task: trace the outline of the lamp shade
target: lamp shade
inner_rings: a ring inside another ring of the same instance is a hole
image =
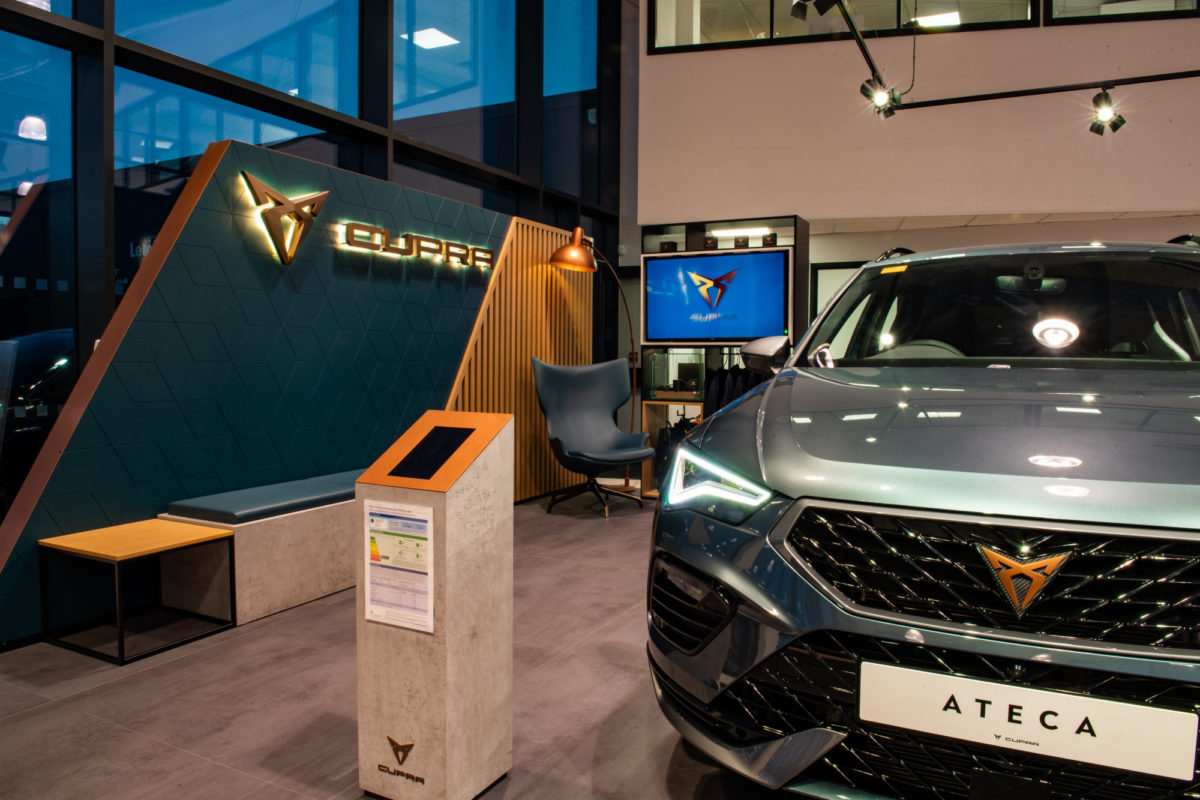
[[[595,272],[597,268],[595,257],[589,245],[584,243],[584,232],[582,227],[576,227],[573,232],[571,242],[556,249],[550,258],[550,265],[567,270],[585,272]]]

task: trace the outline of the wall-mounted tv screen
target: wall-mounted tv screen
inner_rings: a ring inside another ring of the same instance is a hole
[[[738,344],[763,336],[790,335],[792,292],[791,248],[756,248],[752,249],[642,255],[642,341],[648,344]]]

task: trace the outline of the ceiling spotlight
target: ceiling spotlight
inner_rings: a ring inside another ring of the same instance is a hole
[[[1125,118],[1116,111],[1113,105],[1111,97],[1107,90],[1103,89],[1093,97],[1094,116],[1089,128],[1090,131],[1098,135],[1103,135],[1105,126],[1115,133],[1126,122]]]
[[[875,111],[886,118],[892,116],[901,102],[899,89],[888,88],[881,78],[875,77],[862,83],[859,91],[870,101]]]
[[[792,17],[802,20],[807,19],[807,4],[808,0],[792,0],[792,4],[790,13]],[[823,15],[837,4],[837,0],[811,0],[819,15]]]

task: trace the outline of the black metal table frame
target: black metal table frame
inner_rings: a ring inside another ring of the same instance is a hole
[[[114,560],[55,547],[39,547],[39,575],[41,590],[41,611],[43,638],[47,642],[119,665],[123,665],[234,627],[236,618],[234,534],[134,557]],[[126,615],[122,590],[122,567],[153,558],[159,558],[166,553],[176,553],[217,543],[226,542],[228,561],[229,620],[225,620],[175,608],[171,610],[190,617],[214,623],[217,627],[126,657],[125,652],[125,632]],[[47,577],[51,558],[65,558],[83,559],[112,566],[115,597],[115,621],[117,641],[117,653],[115,657],[102,651],[61,639],[63,628],[53,632],[50,627],[47,585]]]

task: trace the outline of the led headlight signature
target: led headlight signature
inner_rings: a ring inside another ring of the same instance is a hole
[[[742,522],[771,498],[771,492],[702,456],[692,448],[681,445],[676,452],[666,484],[666,492],[663,505],[667,510],[690,509],[735,524]]]

